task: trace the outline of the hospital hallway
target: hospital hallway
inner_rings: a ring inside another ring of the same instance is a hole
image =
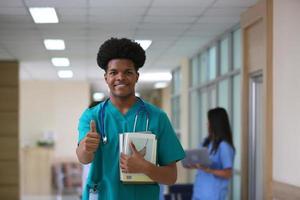
[[[111,38],[128,38],[141,45],[146,54],[146,61],[139,73],[135,89],[135,95],[163,110],[170,121],[174,131],[170,128],[173,138],[178,139],[184,150],[198,150],[209,135],[208,110],[219,107],[226,109],[231,127],[233,144],[231,173],[228,184],[227,200],[293,200],[300,199],[300,150],[299,146],[300,114],[300,55],[300,0],[89,0],[0,0],[0,200],[79,200],[89,171],[77,160],[76,149],[80,140],[78,124],[80,117],[84,111],[108,99],[111,91],[108,89],[104,71],[98,66],[96,58],[101,44]],[[184,168],[180,160],[177,164],[177,183],[171,186],[161,186],[161,200],[190,200],[193,193],[193,185],[196,180],[197,170]]]

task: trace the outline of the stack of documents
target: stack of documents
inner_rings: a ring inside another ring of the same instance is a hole
[[[137,150],[145,159],[146,160],[156,165],[156,158],[157,142],[156,137],[154,134],[145,132],[135,132],[133,133],[124,133],[119,135],[119,140],[120,150],[120,154],[121,152],[127,155],[131,155],[132,154],[130,146],[130,142],[133,142]],[[127,183],[153,183],[154,181],[144,174],[140,173],[128,173],[122,172],[121,167],[120,169],[120,180]]]

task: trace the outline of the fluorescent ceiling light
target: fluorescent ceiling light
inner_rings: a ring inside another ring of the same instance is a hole
[[[72,78],[73,76],[73,72],[70,70],[59,70],[58,73],[59,78]]]
[[[51,60],[53,65],[59,67],[65,67],[70,66],[70,62],[68,58],[65,58],[62,57],[58,58],[52,58]]]
[[[104,93],[100,92],[95,92],[93,95],[93,100],[96,101],[102,101],[104,99],[105,95]]]
[[[35,23],[57,23],[59,22],[55,9],[51,7],[31,7],[33,8],[29,8],[30,13]]]
[[[151,82],[154,81],[152,82],[165,81],[169,81],[173,78],[172,77],[171,73],[141,73],[139,79],[141,81],[147,82]]]
[[[145,50],[151,45],[152,41],[150,40],[135,40],[135,42],[139,43],[144,50]]]
[[[155,82],[154,88],[156,89],[160,89],[165,88],[169,85],[168,84],[167,82],[158,82],[156,84]]]
[[[64,50],[65,48],[65,44],[64,40],[58,39],[45,39],[44,42],[45,48],[48,50]]]

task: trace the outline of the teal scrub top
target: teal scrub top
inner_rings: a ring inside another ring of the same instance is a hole
[[[125,184],[120,181],[119,154],[119,134],[121,133],[133,131],[134,121],[136,115],[142,104],[142,101],[137,101],[128,111],[124,116],[110,101],[108,101],[105,109],[104,122],[105,133],[108,140],[107,144],[100,143],[99,147],[97,150],[89,172],[87,183],[84,187],[82,199],[84,200],[88,200],[89,196],[89,188],[94,186],[95,182],[94,180],[99,180],[97,187],[99,200],[155,200],[159,200],[159,188],[158,184]],[[149,126],[148,130],[157,136],[157,164],[161,166],[167,165],[177,161],[183,159],[185,155],[182,147],[176,135],[166,114],[158,108],[147,102],[144,102],[146,110],[149,114]],[[103,108],[104,101],[96,106],[85,110],[80,119],[78,127],[79,135],[79,142],[83,139],[90,130],[90,121],[95,119],[97,132],[100,133],[100,126],[99,111]],[[136,127],[136,132],[145,131],[147,115],[145,109],[141,109],[138,115]]]

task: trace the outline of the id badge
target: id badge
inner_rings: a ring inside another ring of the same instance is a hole
[[[98,190],[92,189],[90,189],[89,192],[89,200],[98,200]]]

